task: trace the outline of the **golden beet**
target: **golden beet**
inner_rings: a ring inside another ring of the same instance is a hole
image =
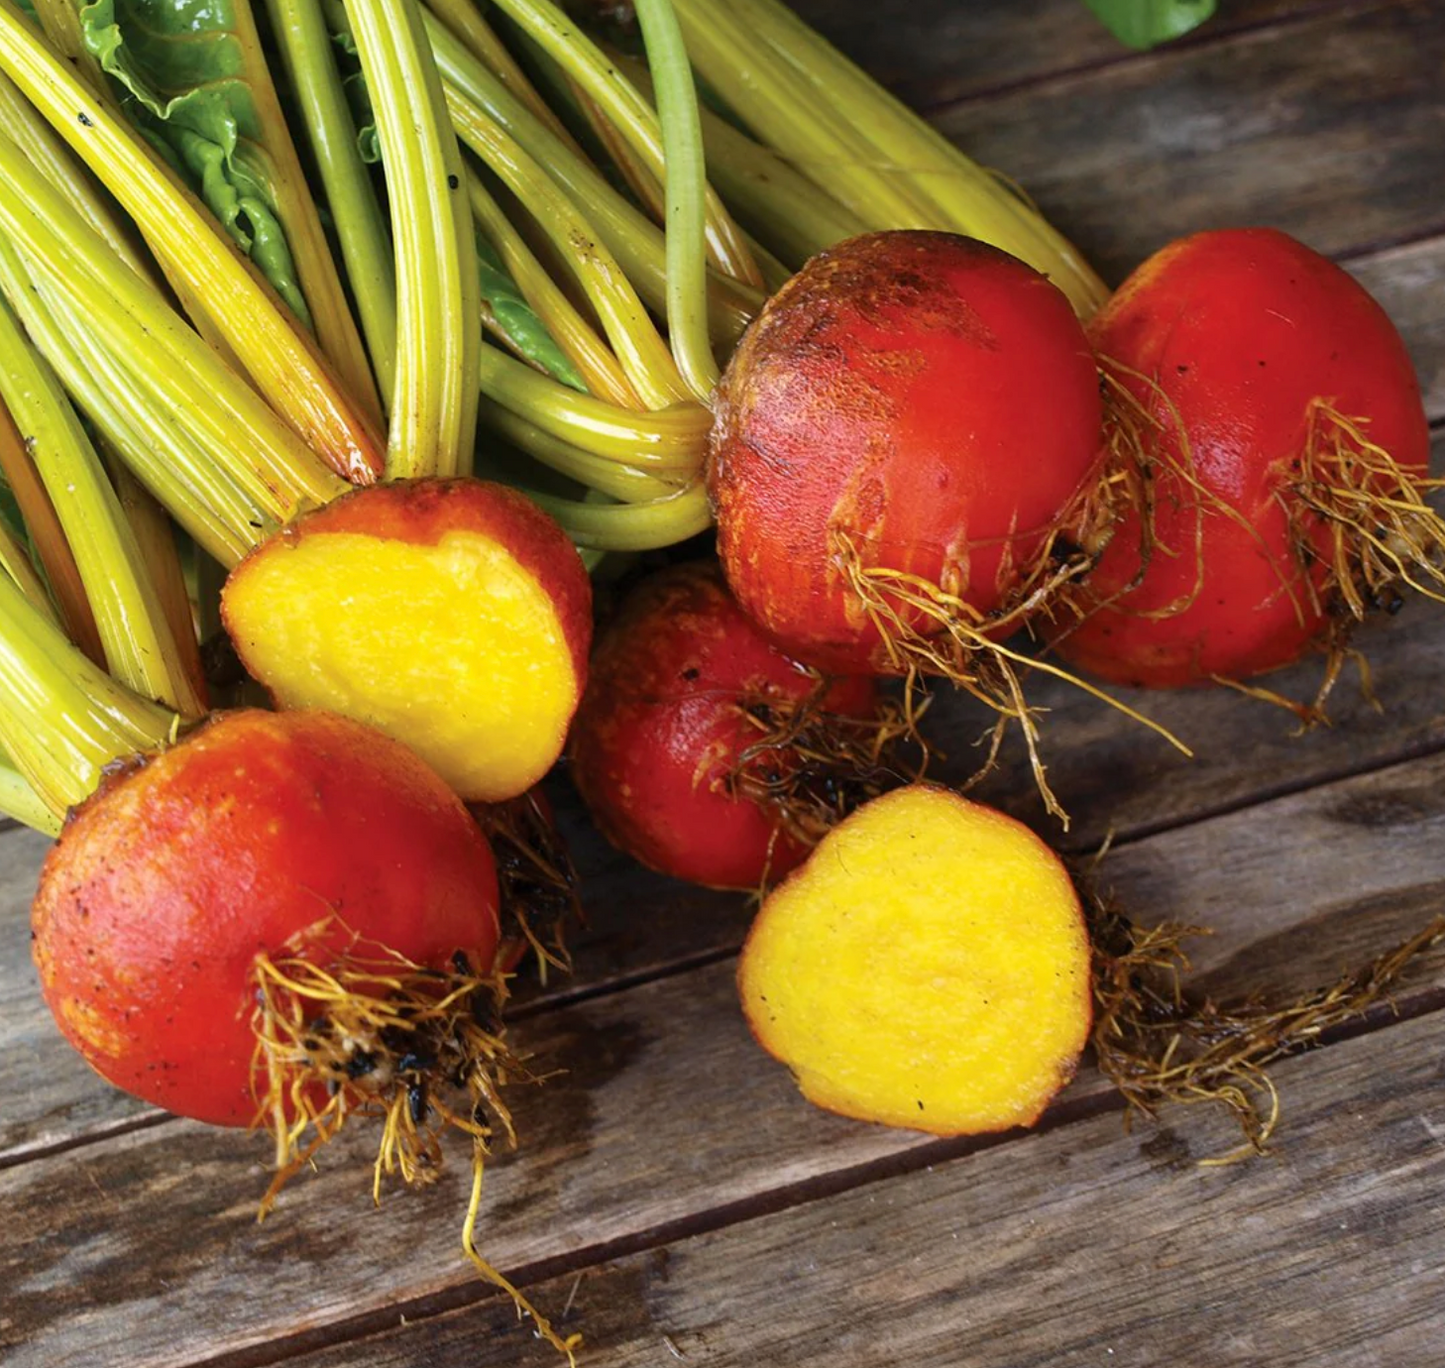
[[[244,664],[283,708],[321,708],[354,717],[410,745],[467,801],[500,802],[521,794],[543,777],[559,755],[585,683],[591,628],[590,581],[577,553],[561,529],[523,496],[496,483],[461,479],[399,482],[352,493],[303,518],[255,550],[230,575],[223,597],[223,618]]]
[[[948,233],[901,230],[852,238],[815,257],[770,300],[740,343],[715,394],[707,481],[718,524],[718,550],[729,585],[744,610],[793,658],[840,674],[904,674],[916,663],[930,669],[951,623],[974,645],[982,629],[1013,631],[1049,572],[1056,536],[1078,520],[1083,504],[1097,496],[1101,473],[1101,403],[1094,354],[1064,294],[1030,266],[982,242]]]
[[[1062,861],[1036,836],[1015,820],[938,787],[915,784],[867,803],[826,836],[806,864],[765,901],[744,948],[738,975],[744,1011],[760,1044],[792,1069],[805,1096],[818,1105],[852,1117],[944,1135],[990,1132],[1033,1123],[1074,1072],[1091,1023],[1090,947],[1080,901]]]

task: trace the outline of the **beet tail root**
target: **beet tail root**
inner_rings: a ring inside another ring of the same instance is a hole
[[[486,1280],[507,1293],[544,1339],[573,1363],[580,1336],[561,1337],[515,1285],[478,1253],[474,1240],[485,1163],[498,1137],[514,1148],[517,1136],[500,1090],[509,1082],[538,1080],[504,1042],[500,1014],[507,990],[501,974],[478,972],[460,952],[448,973],[432,969],[358,939],[340,961],[322,966],[303,956],[258,956],[253,966],[256,1000],[253,1016],[258,1123],[269,1131],[276,1146],[275,1173],[257,1214],[264,1220],[285,1184],[355,1117],[380,1121],[381,1133],[374,1169],[373,1198],[379,1202],[383,1180],[396,1173],[408,1186],[430,1183],[444,1164],[442,1137],[451,1129],[469,1139],[473,1181],[462,1233],[466,1256]]]

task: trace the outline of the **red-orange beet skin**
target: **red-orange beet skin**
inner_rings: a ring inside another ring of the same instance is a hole
[[[910,231],[869,235],[844,242],[813,259],[766,306],[735,353],[716,396],[708,476],[726,577],[743,607],[797,658],[842,672],[882,668],[886,652],[839,569],[837,533],[850,537],[865,565],[905,571],[961,596],[983,614],[997,608],[1075,498],[1088,488],[1098,468],[1101,407],[1093,355],[1064,295],[1031,267],[981,242],[944,233]]]
[[[727,779],[741,750],[760,735],[737,714],[740,697],[804,700],[815,688],[815,678],[778,650],[737,607],[715,566],[699,562],[662,571],[640,585],[599,643],[586,695],[573,727],[572,774],[600,829],[617,846],[658,871],[712,887],[756,889],[765,877],[779,878],[804,858],[807,850],[775,832],[776,819],[754,803],[727,793]],[[876,687],[870,678],[836,681],[827,697],[827,707],[843,715],[870,718],[876,705]]]
[[[1154,422],[1155,534],[1161,546],[1138,587],[1116,599],[1138,576],[1141,562],[1138,512],[1125,517],[1077,601],[1084,610],[1111,599],[1059,642],[1060,653],[1073,664],[1118,683],[1167,688],[1208,681],[1214,675],[1241,679],[1297,660],[1329,626],[1329,596],[1316,594],[1333,558],[1330,526],[1321,520],[1308,524],[1317,558],[1307,565],[1293,543],[1288,509],[1306,442],[1310,404],[1322,399],[1346,419],[1366,418],[1365,434],[1417,478],[1427,471],[1429,437],[1417,381],[1403,342],[1383,310],[1347,272],[1283,233],[1263,228],[1199,233],[1164,248],[1136,271],[1090,325],[1093,345]],[[1203,495],[1176,472],[1189,468]]]
[[[355,935],[368,939],[356,953],[374,959],[382,946],[417,963],[445,970],[460,949],[480,972],[490,968],[497,939],[497,882],[490,848],[461,803],[431,770],[399,744],[359,723],[325,714],[246,711],[220,715],[191,738],[112,780],[75,812],[45,864],[33,910],[34,953],[43,993],[65,1035],[110,1082],[158,1106],[214,1124],[245,1125],[252,1120],[253,966],[258,953],[277,958],[303,950],[323,965]]]

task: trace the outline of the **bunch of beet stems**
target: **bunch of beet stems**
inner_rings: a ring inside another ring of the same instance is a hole
[[[523,487],[590,554],[664,547],[705,530],[711,519],[701,480],[718,367],[770,291],[810,255],[854,233],[907,226],[959,231],[991,241],[1049,273],[1085,316],[1104,298],[1102,284],[1027,202],[905,109],[774,0],[639,0],[645,62],[587,34],[550,0],[500,0],[485,14],[468,0],[269,0],[263,14],[238,0],[220,41],[245,114],[235,153],[268,197],[269,232],[219,218],[135,116],[134,87],[118,79],[114,45],[96,41],[95,9],[67,0],[0,4],[0,470],[19,515],[0,522],[0,580],[95,667],[83,688],[7,616],[3,651],[18,670],[0,707],[0,809],[47,830],[92,784],[108,748],[146,749],[207,708],[194,622],[212,623],[219,575],[307,510],[374,481],[479,473]],[[51,747],[34,739],[102,715],[120,728]],[[131,0],[120,19],[163,12],[154,0]],[[165,710],[133,715],[110,688]],[[372,128],[357,125],[356,85],[364,86]],[[380,148],[379,166],[362,155],[367,135]],[[180,527],[188,578],[167,515]],[[719,111],[698,102],[700,77]]]

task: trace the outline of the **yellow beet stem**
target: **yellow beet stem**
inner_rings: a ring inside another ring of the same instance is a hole
[[[737,5],[715,6],[700,0],[677,0],[695,64],[756,133],[875,230],[911,227],[951,230],[979,237],[1023,259],[1050,276],[1068,296],[1079,316],[1089,317],[1107,297],[1107,289],[1074,248],[1016,191],[971,161],[775,0],[740,0]]]
[[[44,611],[62,626],[67,636],[92,662],[103,662],[103,651],[97,627],[72,553],[56,514],[9,410],[0,399],[0,473],[16,501],[30,541],[50,588]],[[18,569],[11,577],[24,589],[24,569]]]
[[[662,132],[656,112],[594,42],[579,30],[551,0],[498,0],[499,6],[598,104],[659,183],[665,182],[665,157]],[[705,189],[707,252],[713,266],[727,275],[759,289],[763,282],[740,234],[721,201],[710,189]]]
[[[594,307],[629,383],[650,408],[663,408],[692,397],[673,363],[673,359],[635,290],[591,223],[554,182],[549,174],[496,122],[452,91],[447,100],[457,132],[468,147],[500,178],[546,234]]]
[[[796,270],[812,255],[840,241],[869,231],[869,224],[799,172],[786,160],[707,108],[699,104],[703,142],[710,176],[742,223],[792,270]],[[622,53],[610,54],[645,94],[652,94],[651,80],[642,64]]]
[[[133,227],[115,213],[114,203],[99,191],[78,157],[6,77],[0,75],[0,126],[19,144],[37,170],[66,195],[72,204],[122,259],[143,277],[160,285],[162,273],[198,330],[228,361],[240,368],[239,362],[192,289],[165,264],[159,273],[153,260],[139,250]],[[310,216],[312,223],[302,226],[301,243],[290,243],[303,280],[317,300],[311,312],[323,342],[330,338],[364,368],[366,359],[357,342],[348,342],[343,334],[350,317],[333,326],[329,311],[346,305],[338,290],[331,292],[323,279],[330,257],[318,267],[307,260],[317,245],[319,225],[281,118],[264,64],[255,56],[254,24],[244,6],[237,11],[235,37],[251,63],[246,80],[265,83],[255,90],[265,109],[268,138],[288,145],[259,173],[274,182],[279,175],[281,192],[290,198],[285,206],[288,226],[298,214]],[[112,98],[105,74],[84,46],[74,4],[40,2],[35,7],[51,44],[74,66],[90,91],[124,125],[124,118]],[[364,369],[356,373],[362,382],[357,391],[375,408],[370,376]],[[291,203],[299,190],[306,202],[298,209]]]
[[[173,705],[187,719],[202,717],[207,711],[208,691],[196,631],[196,624],[177,545],[176,530],[164,508],[129,469],[115,449],[104,437],[98,437],[98,447],[137,545],[147,577],[155,591],[175,648],[175,656],[168,662],[175,699]]]
[[[0,286],[17,308],[29,336],[60,377],[68,393],[98,431],[193,538],[213,556],[228,566],[237,562],[271,524],[271,516],[258,502],[246,498],[225,472],[231,446],[207,448],[206,439],[170,397],[171,389],[155,371],[127,364],[127,357],[109,350],[90,321],[44,276],[32,276],[14,249],[0,241]]]
[[[97,98],[51,51],[9,0],[0,0],[0,70],[4,71],[114,195],[136,222],[167,270],[204,309],[207,316],[278,414],[321,458],[354,483],[370,483],[382,466],[378,438],[305,333],[293,326],[284,306],[242,257],[208,213],[103,100]],[[37,183],[33,173],[25,175],[23,166],[11,160],[3,173],[17,191]]]
[[[538,372],[495,347],[485,344],[482,350],[481,385],[483,394],[550,434],[595,455],[655,474],[681,473],[690,476],[701,470],[712,420],[710,412],[700,404],[686,403],[647,413],[626,410],[582,394]]]
[[[53,838],[59,835],[63,825],[62,818],[50,810],[20,772],[10,764],[7,757],[0,753],[0,813]]]
[[[802,98],[825,102],[843,116],[871,151],[872,162],[904,178],[933,204],[946,220],[938,225],[987,241],[1030,263],[1066,292],[1080,317],[1089,318],[1108,296],[1108,289],[1075,249],[1021,195],[967,157],[777,0],[738,0],[729,11],[739,25],[760,38],[793,75],[787,87]]]
[[[693,64],[707,82],[719,91],[753,132],[873,228],[943,228],[935,207],[904,179],[881,166],[845,116],[834,105],[797,94],[797,78],[786,61],[739,22],[728,7],[697,0],[676,0]]]
[[[139,545],[99,457],[52,370],[28,342],[11,310],[0,302],[0,390],[44,484],[72,552],[95,620],[107,663],[117,679],[142,695],[199,713],[199,700],[194,697],[166,616],[146,568]]]
[[[445,84],[505,128],[587,214],[649,308],[660,314],[666,310],[666,268],[663,235],[654,223],[613,188],[596,169],[553,135],[435,18],[428,15],[428,31]],[[710,270],[708,277],[710,333],[717,344],[730,348],[763,303],[762,291]]]
[[[468,167],[467,180],[469,199],[477,226],[496,251],[528,303],[581,376],[591,394],[604,401],[627,409],[644,407],[612,351],[554,281],[484,185],[480,176]]]
[[[102,196],[75,155],[23,97],[7,77],[0,75],[0,126],[18,145],[37,172],[62,191],[88,224],[104,237],[111,250],[139,274],[149,276],[152,268],[149,260],[136,250],[129,227],[115,214],[112,202]]]
[[[241,77],[249,88],[258,118],[259,146],[265,156],[265,172],[272,191],[316,339],[350,397],[370,424],[381,424],[382,414],[372,369],[345,294],[319,214],[279,102],[248,0],[231,0],[232,32],[245,69]]]
[[[69,0],[33,0],[33,8],[47,38],[60,54],[75,65],[85,78],[97,86],[101,84],[103,75],[97,62],[85,49],[79,17],[80,6]]]
[[[8,77],[1,76],[12,98],[0,112],[0,127],[19,144],[36,169],[67,197],[80,214],[134,270],[159,288],[169,287],[193,325],[234,370],[245,370],[194,292],[163,256],[158,260],[148,255],[134,225],[115,213],[114,202],[93,182],[97,179],[40,112],[23,97]],[[129,125],[106,84],[108,78],[84,47],[76,20],[77,9],[62,0],[51,3],[41,0],[36,7],[51,45],[74,67],[77,76],[123,128]]]
[[[475,59],[486,67],[527,110],[579,156],[584,154],[566,127],[541,97],[523,71],[471,0],[427,0],[427,7],[452,33]]]
[[[204,342],[170,308],[156,292],[115,257],[50,184],[25,172],[29,165],[14,144],[0,134],[0,225],[24,254],[28,266],[66,295],[117,352],[146,367],[188,420],[204,426],[233,451],[226,472],[284,522],[305,505],[322,503],[344,487],[250,387],[228,370]]]
[[[826,835],[806,864],[766,899],[743,950],[738,979],[745,1013],[759,1043],[792,1069],[806,1098],[851,1117],[943,1135],[973,1134],[1032,1124],[1072,1074],[1088,1036],[1091,1017],[1091,951],[1079,898],[1062,863],[1038,837],[1010,818],[931,785],[912,785],[866,803]]]
[[[720,377],[708,336],[706,275],[707,185],[697,99],[687,54],[670,0],[637,0],[636,9],[643,33],[657,97],[665,155],[666,237],[668,288],[667,315],[671,344],[681,372],[698,400],[707,403]]]
[[[180,721],[177,715],[128,691],[84,657],[42,613],[31,605],[9,577],[0,576],[0,745],[41,802],[57,818],[91,794],[106,766],[140,752],[157,749],[173,738]]]
[[[661,184],[606,113],[573,78],[559,72],[559,79],[565,81],[567,90],[577,110],[585,119],[635,199],[656,223],[665,223],[665,200]]]
[[[371,178],[356,143],[357,131],[340,77],[330,53],[331,40],[321,7],[310,0],[267,0],[270,22],[323,186],[382,401],[388,404],[394,387],[397,337],[395,269],[387,229]]]
[[[520,416],[484,397],[481,404],[480,414],[487,427],[517,448],[545,466],[602,493],[626,503],[646,502],[676,493],[679,486],[618,462],[595,456],[544,431]]]
[[[347,8],[372,103],[388,185],[398,294],[398,333],[395,387],[390,408],[387,473],[390,478],[470,473],[475,445],[478,353],[481,345],[481,298],[472,222],[463,185],[464,166],[416,0],[354,0]]]
[[[30,603],[52,621],[58,623],[55,607],[26,549],[14,535],[5,521],[0,520],[0,573],[9,577]]]
[[[747,236],[764,278],[768,295],[777,293],[795,273],[793,269],[788,267],[750,232]]]
[[[643,502],[614,505],[585,503],[528,490],[529,498],[554,517],[578,546],[601,551],[635,552],[665,547],[702,533],[713,524],[705,489],[699,480],[669,495]]]

